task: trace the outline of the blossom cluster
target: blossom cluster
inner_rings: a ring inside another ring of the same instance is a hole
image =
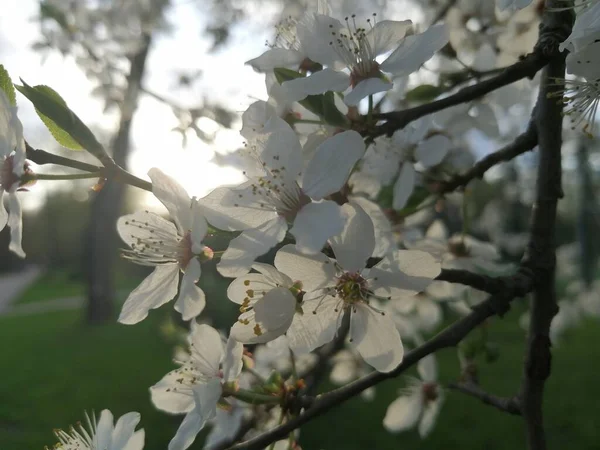
[[[234,438],[251,413],[255,431],[267,430],[291,415],[286,402],[305,388],[302,376],[319,364],[316,352],[340,345],[332,359],[331,381],[343,385],[371,370],[390,373],[403,362],[405,349],[416,346],[443,321],[444,310],[466,315],[483,297],[462,285],[434,281],[445,268],[500,275],[508,269],[496,248],[469,235],[467,230],[451,236],[442,222],[419,212],[425,200],[438,200],[437,189],[445,178],[473,161],[464,148],[466,130],[477,128],[497,138],[495,109],[483,100],[420,118],[389,136],[368,137],[378,123],[375,101],[385,93],[404,96],[408,77],[437,55],[456,36],[449,24],[434,24],[422,32],[410,21],[379,20],[377,16],[336,18],[322,5],[298,19],[289,19],[278,26],[276,39],[263,54],[246,63],[265,75],[269,100],[252,103],[242,115],[244,182],[236,186],[219,187],[203,198],[193,197],[174,179],[155,167],[149,171],[153,195],[166,207],[168,219],[154,212],[140,211],[120,217],[115,227],[124,243],[123,257],[153,270],[128,296],[119,315],[119,323],[133,325],[145,319],[152,310],[174,300],[174,308],[189,325],[187,344],[175,357],[178,366],[150,388],[151,401],[159,410],[184,416],[168,450],[187,450],[207,423],[213,424],[206,448]],[[569,72],[579,78],[565,81],[566,113],[588,133],[591,129],[599,100],[595,59],[600,3],[590,1],[578,7],[573,33],[562,44]],[[0,91],[0,228],[11,227],[11,250],[24,257],[21,245],[21,210],[16,192],[24,187],[30,174],[22,128],[11,101]],[[416,427],[422,437],[430,433],[445,398],[433,354],[418,362],[417,374],[390,404],[382,425],[393,433]],[[63,449],[141,450],[144,430],[134,431],[140,419],[137,413],[126,414],[113,425],[112,415],[105,409],[98,420],[88,417],[88,426],[55,433]],[[203,264],[218,258],[218,273],[231,279],[226,296],[239,307],[239,315],[225,335],[206,323],[203,311],[210,300],[200,286]],[[208,234],[221,232],[236,233],[224,250],[215,251],[205,244]],[[497,1],[498,8],[515,10],[527,7],[531,1]],[[482,64],[486,56],[483,44],[474,62]],[[7,192],[8,212],[1,201]],[[386,195],[390,205],[381,207]]]

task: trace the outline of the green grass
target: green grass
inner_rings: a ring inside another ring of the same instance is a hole
[[[67,426],[83,418],[83,410],[110,408],[117,416],[132,410],[140,411],[147,436],[146,450],[164,450],[182,418],[154,411],[147,389],[171,369],[172,344],[166,341],[158,329],[173,308],[167,304],[138,325],[126,326],[115,323],[99,327],[84,327],[80,311],[59,312],[19,317],[0,317],[0,341],[2,345],[0,396],[0,449],[34,450],[53,443],[52,428]],[[445,449],[480,450],[525,449],[522,419],[499,412],[459,393],[449,392],[436,427],[427,439],[421,440],[415,431],[392,436],[382,429],[381,423],[387,407],[404,383],[403,378],[380,384],[374,402],[366,402],[359,398],[350,401],[304,427],[300,438],[304,449],[347,450]],[[595,345],[600,339],[600,324],[596,321],[586,321],[569,335],[554,349],[553,371],[546,390],[545,418],[550,449],[572,448],[582,450],[599,448],[597,435],[600,387],[596,377],[600,366]],[[511,395],[518,389],[522,370],[523,332],[515,322],[523,308],[517,304],[505,319],[493,321],[489,328],[490,338],[501,345],[501,356],[497,362],[478,366],[481,384],[498,395]],[[210,313],[218,318],[216,325],[229,324],[233,309],[221,293],[208,296]],[[438,353],[442,382],[456,381],[459,371],[454,349]],[[36,288],[41,292],[52,293],[69,288],[57,284],[51,289],[43,284]],[[215,290],[222,281],[206,279],[205,290]],[[191,449],[203,448],[200,443]]]
[[[15,304],[20,304],[31,303],[40,301],[85,296],[86,292],[85,279],[75,276],[68,271],[64,270],[52,270],[45,273],[33,284],[23,292]],[[137,274],[133,275],[117,275],[116,280],[117,290],[131,290],[144,278],[140,275]]]
[[[83,295],[85,288],[83,281],[77,280],[72,278],[67,271],[50,271],[45,273],[33,284],[24,291],[15,303],[18,304],[30,303],[42,300],[51,300],[61,298],[68,298]]]

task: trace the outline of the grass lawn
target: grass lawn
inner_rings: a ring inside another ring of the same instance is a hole
[[[86,284],[83,278],[74,276],[65,270],[55,270],[44,273],[37,282],[33,284],[24,291],[16,302],[16,304],[22,304],[40,301],[85,296],[86,292]],[[117,275],[116,280],[117,290],[132,290],[142,280],[143,276],[139,275]]]
[[[0,341],[3,349],[0,361],[0,450],[34,450],[54,443],[52,428],[67,426],[83,418],[83,410],[110,408],[117,416],[132,410],[140,411],[147,436],[146,450],[165,450],[181,419],[154,411],[147,389],[173,367],[171,362],[172,346],[158,330],[171,308],[167,305],[138,325],[126,326],[115,323],[99,327],[83,327],[80,311],[55,312],[28,316],[0,317]],[[380,385],[373,403],[356,399],[337,408],[333,412],[310,423],[302,430],[301,442],[305,450],[426,449],[524,449],[522,420],[497,411],[461,394],[449,392],[436,427],[427,440],[421,441],[415,431],[393,436],[382,429],[381,424],[386,408],[405,381],[398,379]],[[565,338],[554,351],[553,372],[547,386],[545,415],[550,449],[599,449],[600,385],[597,381],[597,373],[600,368],[595,343],[600,341],[600,322],[587,321]],[[501,345],[501,356],[498,362],[480,365],[480,378],[483,386],[500,395],[510,395],[518,389],[521,373],[523,331],[515,324],[521,309],[518,304],[504,320],[496,320],[490,325],[489,332],[494,341]],[[439,353],[442,382],[454,381],[458,372],[457,362],[453,349]],[[209,295],[211,310],[225,325],[230,304],[224,299]],[[60,286],[45,288],[40,282],[39,293],[55,292]],[[203,448],[199,443],[191,449]]]

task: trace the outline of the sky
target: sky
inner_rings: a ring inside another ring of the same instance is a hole
[[[170,35],[161,35],[156,40],[149,58],[145,87],[183,106],[195,106],[201,103],[203,96],[210,92],[210,98],[221,102],[232,110],[242,113],[255,99],[266,99],[264,77],[244,65],[245,61],[263,52],[266,39],[272,38],[272,28],[247,22],[235,28],[229,44],[224,51],[208,55],[211,42],[201,36],[203,22],[196,6],[188,0],[175,0],[167,19],[176,26]],[[219,184],[231,184],[241,181],[241,174],[235,169],[214,164],[211,160],[216,152],[224,154],[236,150],[244,142],[239,134],[240,123],[236,123],[234,130],[220,129],[213,144],[203,143],[191,131],[186,148],[182,148],[181,135],[170,130],[179,124],[169,107],[146,95],[142,95],[134,120],[132,132],[133,152],[129,162],[130,171],[143,178],[151,167],[158,167],[181,182],[192,195],[203,196]],[[39,27],[34,18],[38,10],[37,0],[4,0],[4,12],[0,18],[0,60],[16,83],[21,76],[29,85],[46,84],[59,92],[73,111],[89,126],[97,126],[110,132],[115,129],[118,118],[116,112],[103,114],[103,101],[90,95],[93,85],[71,57],[64,57],[57,52],[52,52],[45,58],[30,47],[39,35]],[[52,137],[42,124],[28,100],[18,94],[19,117],[23,123],[25,137],[31,145],[51,151],[56,148]],[[177,72],[184,70],[194,71],[201,68],[204,76],[190,89],[175,89]],[[38,195],[48,187],[39,182],[24,199],[26,207],[36,207],[44,196]],[[202,119],[201,125],[209,131],[219,130],[219,126],[208,119]],[[269,23],[274,22],[277,10],[261,11]],[[39,167],[38,172],[43,173],[47,167]]]

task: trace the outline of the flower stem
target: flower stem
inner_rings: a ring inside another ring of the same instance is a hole
[[[254,404],[277,404],[281,402],[281,399],[277,396],[263,394],[248,390],[241,389],[229,395],[240,400],[247,403]]]
[[[368,98],[368,112],[367,119],[368,123],[371,123],[373,116],[374,108],[373,95],[369,95]]]
[[[31,180],[70,180],[85,179],[102,178],[104,174],[100,171],[95,172],[84,173],[72,174],[33,174],[29,177],[25,178],[31,178]]]

